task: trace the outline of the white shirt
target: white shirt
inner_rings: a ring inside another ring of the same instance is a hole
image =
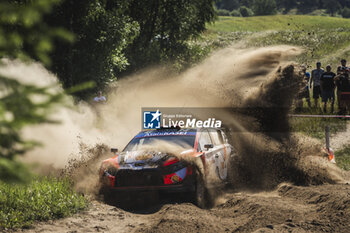
[[[322,75],[324,72],[324,70],[322,69],[314,69],[311,74],[311,76],[313,79],[313,86],[320,86],[320,79]]]
[[[92,100],[95,102],[106,102],[107,101],[105,96],[99,96],[101,97],[97,96]]]

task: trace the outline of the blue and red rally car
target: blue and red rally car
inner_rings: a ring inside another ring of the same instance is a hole
[[[160,129],[140,132],[129,142],[121,153],[116,149],[111,149],[115,156],[102,162],[100,170],[100,179],[102,187],[111,191],[148,191],[183,192],[191,194],[197,205],[201,207],[205,207],[207,202],[207,187],[210,185],[222,184],[227,178],[229,162],[234,153],[233,148],[228,142],[228,139],[223,130],[215,128],[187,129]],[[156,146],[162,143],[172,145],[177,145],[183,150],[180,154],[176,155],[169,153],[169,150],[163,150]]]

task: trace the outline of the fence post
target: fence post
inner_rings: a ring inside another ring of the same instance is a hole
[[[330,148],[330,130],[328,124],[325,128],[325,132],[326,142],[326,147],[328,151]]]
[[[334,152],[330,147],[330,131],[329,126],[326,126],[325,129],[326,143],[326,147],[329,158],[329,161],[332,163],[336,163],[335,161],[335,157]]]

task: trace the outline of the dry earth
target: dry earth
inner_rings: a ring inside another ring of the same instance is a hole
[[[331,146],[334,151],[342,149],[344,146],[350,143],[349,141],[350,133],[350,124],[349,122],[344,130],[344,131],[341,132],[336,134],[332,137],[330,139]]]
[[[350,184],[344,184],[313,186],[296,186],[284,183],[278,186],[276,190],[267,192],[251,192],[247,191],[235,192],[228,192],[218,199],[218,203],[214,208],[206,210],[197,207],[189,203],[166,203],[157,204],[152,208],[135,211],[126,211],[98,201],[92,201],[91,206],[88,210],[69,218],[37,224],[32,228],[19,230],[25,232],[349,232],[350,226]]]

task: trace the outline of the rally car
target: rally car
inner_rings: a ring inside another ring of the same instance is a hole
[[[140,132],[129,142],[121,153],[116,149],[111,149],[115,156],[102,162],[100,170],[100,181],[103,189],[115,192],[130,191],[142,191],[181,192],[192,196],[194,202],[199,206],[204,208],[207,204],[208,186],[222,184],[227,180],[229,161],[234,153],[233,147],[229,143],[226,135],[222,129],[210,128],[208,129],[160,129]],[[183,151],[180,154],[176,155],[166,150],[153,149],[152,145],[161,143],[163,142],[172,145],[179,145]]]

